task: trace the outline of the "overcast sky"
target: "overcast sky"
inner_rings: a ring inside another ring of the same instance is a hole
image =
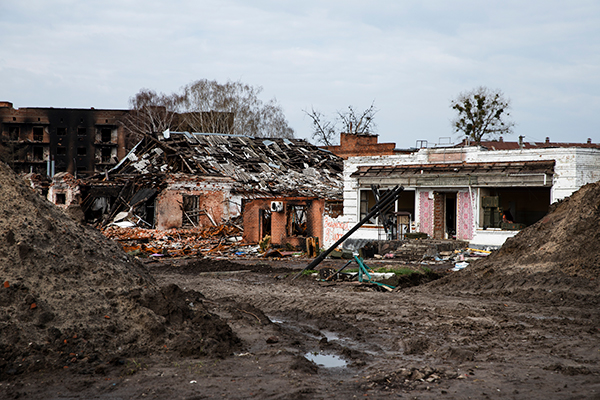
[[[276,97],[297,137],[309,138],[312,124],[302,111],[313,107],[334,119],[336,112],[350,106],[363,111],[374,101],[378,112],[375,117],[380,142],[395,142],[399,148],[414,147],[417,140],[427,140],[431,144],[457,137],[452,133],[450,100],[462,92],[481,85],[500,90],[512,101],[512,120],[517,124],[512,140],[523,134],[528,141],[543,141],[546,137],[563,142],[600,142],[600,0],[523,0],[498,2],[475,0],[421,0],[319,1],[151,0],[0,0],[0,100],[11,101],[15,107],[128,108],[128,100],[143,87],[168,94],[195,80],[239,81],[264,88],[261,97],[264,101]]]

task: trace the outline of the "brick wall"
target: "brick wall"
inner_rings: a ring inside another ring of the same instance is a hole
[[[361,135],[342,133],[340,134],[340,146],[324,146],[323,148],[335,154],[344,159],[348,159],[348,157],[361,156],[369,156],[390,155],[395,154],[395,143],[378,143],[378,135]]]
[[[308,236],[318,237],[321,244],[323,241],[323,226],[324,200],[317,199],[297,198],[272,198],[270,199],[257,199],[246,202],[243,209],[244,241],[248,243],[257,243],[262,239],[260,225],[260,209],[270,210],[272,201],[282,201],[285,210],[281,212],[273,212],[271,215],[271,244],[278,246],[283,246],[288,243],[296,247],[304,248],[306,237],[294,236],[290,236],[288,232],[288,219],[293,205],[307,206],[307,228]]]

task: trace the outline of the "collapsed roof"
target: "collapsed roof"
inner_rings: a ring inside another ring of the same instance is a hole
[[[157,139],[149,135],[132,150],[110,173],[123,174],[175,174],[180,173],[206,177],[227,177],[235,180],[234,191],[239,192],[253,193],[255,197],[288,196],[316,197],[334,200],[341,199],[343,183],[342,174],[344,160],[330,152],[319,148],[301,139],[257,138],[235,135],[180,132],[166,132]]]

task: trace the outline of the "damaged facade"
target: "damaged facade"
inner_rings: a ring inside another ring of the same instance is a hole
[[[16,173],[33,173],[51,176],[55,173],[66,172],[71,174],[88,175],[111,168],[126,154],[124,130],[121,121],[129,110],[78,109],[58,108],[24,108],[14,109],[11,102],[0,102],[0,158],[9,164]]]
[[[166,132],[155,137],[147,136],[110,171],[85,180],[81,188],[82,207],[88,221],[92,222],[133,224],[159,229],[206,227],[232,222],[239,217],[243,220],[245,242],[256,243],[268,235],[274,245],[304,246],[307,237],[323,237],[323,215],[340,213],[342,196],[342,162],[340,158],[303,140],[293,139],[261,139],[234,135]]]
[[[548,212],[550,204],[568,196],[586,184],[600,180],[600,145],[591,142],[580,144],[552,143],[548,140],[542,143],[506,142],[502,141],[484,142],[477,146],[462,145],[415,149],[409,154],[401,153],[378,155],[375,149],[371,155],[348,157],[344,164],[344,217],[327,222],[338,226],[341,231],[348,229],[365,216],[385,190],[400,184],[406,188],[392,209],[359,229],[353,237],[378,240],[402,238],[403,234],[420,232],[437,239],[451,238],[469,241],[474,245],[498,246],[520,229],[536,222]]]

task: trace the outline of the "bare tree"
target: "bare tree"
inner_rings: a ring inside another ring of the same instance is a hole
[[[514,122],[505,120],[509,116],[510,100],[505,98],[503,94],[500,90],[491,90],[483,86],[481,86],[470,91],[461,93],[456,99],[451,101],[451,108],[457,111],[458,115],[451,121],[455,132],[465,136],[476,143],[480,143],[482,139],[497,137],[504,134],[510,134],[515,124]]]
[[[336,144],[338,135],[336,131],[335,123],[325,119],[322,113],[312,107],[311,106],[311,111],[303,110],[306,115],[311,119],[313,127],[312,138],[318,144],[322,144],[328,146]]]
[[[138,93],[129,99],[130,107],[130,111],[121,122],[126,134],[126,145],[129,149],[142,138],[146,134],[155,134],[170,129],[176,129],[177,114],[182,98],[176,94],[167,95],[162,93],[158,94],[154,91],[149,89],[141,89]]]
[[[311,111],[303,110],[306,115],[310,118],[313,126],[312,139],[321,144],[328,146],[336,144],[340,133],[345,133],[359,135],[370,135],[374,134],[376,127],[374,120],[374,116],[378,111],[375,107],[373,102],[369,107],[360,113],[355,110],[353,106],[348,106],[348,110],[344,112],[338,110],[336,120],[329,120],[319,111],[311,107]]]
[[[255,87],[239,82],[228,82],[224,84],[204,79],[196,81],[185,86],[181,95],[184,100],[182,104],[188,118],[188,123],[192,126],[197,126],[197,122],[193,119],[201,116],[203,112],[219,112],[232,113],[234,116],[232,133],[249,136],[260,137],[275,137],[294,138],[294,131],[288,124],[281,107],[274,98],[265,104],[258,96],[262,91],[262,87]]]
[[[127,143],[129,148],[145,134],[155,134],[166,130],[237,134],[258,137],[273,137],[294,138],[294,131],[288,124],[282,109],[274,98],[265,103],[257,96],[262,92],[262,87],[255,87],[239,82],[228,82],[224,84],[203,79],[191,83],[183,87],[179,93],[165,94],[157,94],[154,90],[143,89],[130,99],[131,111],[123,122],[128,138]]]
[[[338,118],[343,126],[343,132],[358,135],[373,135],[377,127],[374,121],[374,116],[379,110],[375,108],[373,101],[370,106],[360,113],[351,106],[348,106],[348,111],[344,112],[338,111]]]

